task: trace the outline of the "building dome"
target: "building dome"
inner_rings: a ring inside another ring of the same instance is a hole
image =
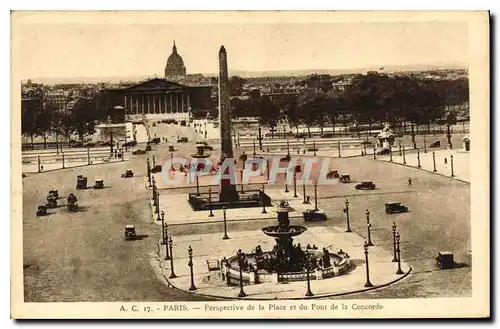
[[[169,57],[165,68],[165,77],[182,77],[186,76],[186,70],[182,57],[177,53],[177,49],[174,41],[172,53]]]

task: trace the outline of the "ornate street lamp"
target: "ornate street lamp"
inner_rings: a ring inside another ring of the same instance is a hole
[[[151,180],[151,171],[149,157],[148,157],[146,161],[147,163],[147,169],[148,185],[150,187],[152,187]]]
[[[160,217],[160,208],[159,197],[159,193],[157,193],[156,196],[156,207],[155,212],[157,215],[157,221],[161,220]]]
[[[288,139],[286,140],[287,146],[287,156],[290,156],[290,152],[289,141]]]
[[[194,283],[194,274],[193,267],[194,265],[192,260],[193,256],[193,251],[190,245],[188,248],[188,252],[189,258],[188,265],[190,268],[190,274],[191,284],[188,290],[191,291],[197,290],[197,289]]]
[[[420,168],[421,168],[420,161],[420,151],[418,147],[417,150],[417,167]]]
[[[313,156],[316,156],[316,151],[315,140],[313,140]]]
[[[175,171],[174,167],[173,156],[173,152],[170,152],[170,157],[171,167],[171,171]]]
[[[244,263],[243,257],[243,253],[241,249],[239,249],[237,253],[239,266],[239,282],[240,290],[238,296],[238,297],[242,298],[247,296],[243,289],[243,274],[242,270]]]
[[[433,172],[437,172],[436,167],[435,151],[432,151],[433,163]]]
[[[341,158],[341,148],[340,139],[338,142],[338,157]],[[366,144],[364,144],[365,146],[365,155],[366,153]]]
[[[400,235],[398,231],[396,234],[396,243],[397,247],[396,251],[398,256],[398,269],[396,273],[397,274],[404,274],[404,273],[401,268],[401,258],[400,241]]]
[[[155,159],[155,155],[153,153],[152,159],[153,167],[157,166],[156,165]]]
[[[262,191],[261,195],[262,209],[263,207],[262,212],[263,214],[267,213],[266,209],[265,205],[266,207],[265,196],[265,187],[266,186],[262,185]]]
[[[306,258],[305,256],[306,264],[306,274],[307,286],[307,290],[305,296],[308,297],[314,296],[314,295],[311,290],[310,285],[310,263],[310,255],[309,255],[306,250]]]
[[[87,155],[88,165],[92,164],[90,162],[90,149],[91,148],[87,147]]]
[[[37,157],[38,167],[38,173],[42,172],[41,171],[41,162],[39,154]],[[64,165],[63,163],[63,167],[64,169]]]
[[[65,156],[63,151],[62,154],[62,169],[65,169]]]
[[[319,209],[318,210],[317,199],[317,183],[315,183],[314,186],[314,190],[315,202],[315,206],[314,211],[318,211]]]
[[[392,147],[393,146],[389,145],[390,160],[391,163],[393,161],[392,152]]]
[[[402,145],[400,140],[399,142],[399,155],[401,158],[402,154]]]
[[[307,204],[308,203],[306,199],[306,190],[305,181],[303,178],[302,182],[303,192],[303,204]]]
[[[403,144],[403,163],[406,164],[405,151],[405,147]]]
[[[170,251],[170,257],[171,273],[169,277],[170,279],[175,278],[177,277],[174,272],[174,267],[173,258],[174,260],[173,253],[173,242],[171,236],[168,241],[168,243]]]
[[[244,192],[243,177],[243,173],[244,173],[243,169],[240,169],[240,174],[241,188],[241,192],[239,192],[243,194]]]
[[[346,198],[345,203],[344,213],[346,214],[346,231],[344,232],[352,232],[350,226],[349,208],[349,202]]]
[[[289,170],[285,171],[285,191],[283,192],[287,193],[289,192],[288,187],[288,171]]]
[[[424,153],[427,153],[426,138],[424,134]]]
[[[209,211],[210,209],[209,217],[214,217],[212,206],[211,195],[211,190],[210,186],[208,190],[209,200]]]
[[[454,168],[453,155],[450,155],[451,169],[451,177],[452,177],[456,176],[454,174]]]
[[[373,244],[371,240],[371,227],[370,218],[370,214],[368,210],[368,208],[365,213],[366,215],[367,222],[367,226],[368,244],[369,246],[373,246]]]
[[[392,262],[397,262],[398,260],[397,255],[396,238],[396,232],[397,226],[394,221],[392,225],[393,239],[393,257]]]
[[[226,211],[226,207],[223,207],[223,214],[224,230],[224,234],[223,239],[225,240],[229,239],[228,235],[227,234],[227,228]]]
[[[365,287],[373,287],[373,285],[370,280],[369,271],[369,259],[368,255],[369,251],[368,250],[369,246],[367,242],[365,240],[364,246],[363,244],[364,247],[366,271],[366,282],[364,286]]]
[[[376,147],[374,144],[373,149],[373,159],[376,159]]]
[[[258,134],[259,146],[259,150],[262,151],[262,138],[263,140],[262,134],[261,127],[259,124],[258,129]]]
[[[200,196],[199,185],[199,178],[197,174],[195,175],[196,183],[196,196]]]
[[[254,159],[256,155],[256,146],[255,139],[253,139],[253,155]]]
[[[296,177],[296,173],[294,169],[293,177],[293,181],[294,195],[293,197],[296,198],[298,197],[297,192]]]

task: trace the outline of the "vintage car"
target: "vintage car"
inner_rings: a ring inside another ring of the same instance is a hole
[[[104,187],[104,183],[103,179],[97,179],[95,180],[94,189],[103,189]]]
[[[149,143],[146,144],[159,144],[161,142],[161,138],[160,137],[156,137],[154,138],[147,142]]]
[[[162,171],[162,166],[158,164],[157,164],[151,169],[151,173],[156,174],[154,173],[158,173]]]
[[[137,236],[135,226],[129,224],[125,226],[124,234],[125,240],[132,240],[136,239]]]
[[[124,178],[129,178],[134,176],[134,174],[132,170],[131,169],[127,169],[124,173],[121,174],[121,177]]]
[[[309,209],[302,213],[303,215],[304,221],[323,221],[327,219],[326,213],[320,210]]]
[[[333,171],[329,171],[327,174],[327,178],[339,178],[339,174],[337,170],[331,170]]]
[[[385,209],[386,213],[390,214],[407,212],[408,210],[408,208],[400,203],[401,202],[388,202],[390,203],[385,203]]]
[[[365,181],[356,185],[355,188],[357,190],[374,190],[376,186],[372,181]]]
[[[178,139],[177,142],[178,143],[186,143],[188,142],[188,138],[186,137],[182,137]]]
[[[437,266],[442,269],[451,269],[455,267],[454,257],[453,253],[452,253],[448,251],[441,251],[436,258]]]
[[[300,165],[296,165],[294,169],[295,174],[296,173],[300,173],[301,171],[302,170]]]
[[[76,189],[86,189],[87,187],[87,177],[82,175],[78,175],[77,178],[77,182]]]
[[[57,202],[56,198],[50,195],[48,196],[47,197],[47,202],[46,207],[49,208],[57,208]]]
[[[350,183],[351,181],[350,175],[340,175],[339,180],[340,182],[345,183]]]
[[[390,154],[390,150],[389,148],[385,148],[379,151],[375,153],[378,155],[388,155]]]
[[[168,149],[169,152],[174,152],[175,150],[174,146],[172,145],[170,145]]]
[[[146,145],[145,151],[147,152],[152,151],[152,149],[151,145]]]
[[[307,137],[307,134],[305,133],[297,133],[299,134],[295,134],[294,137],[295,138],[297,138],[298,139]]]
[[[146,154],[146,151],[141,149],[139,149],[132,151],[133,156],[134,155],[137,155]]]
[[[43,216],[47,215],[47,209],[46,205],[39,205],[37,208],[36,216]]]
[[[52,196],[57,199],[59,198],[58,190],[49,190],[49,195]]]
[[[280,162],[289,162],[291,160],[291,156],[290,155],[286,155],[286,156],[280,159]]]
[[[441,145],[440,141],[434,141],[436,142],[432,142],[429,146],[429,148],[436,148],[441,147]]]
[[[137,141],[133,140],[122,144],[122,147],[133,147],[137,145]]]

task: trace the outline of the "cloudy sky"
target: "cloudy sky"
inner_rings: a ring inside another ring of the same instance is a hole
[[[14,51],[13,56],[17,62],[21,79],[40,77],[60,78],[77,77],[122,77],[148,75],[162,75],[166,61],[171,52],[173,40],[177,43],[179,54],[183,57],[188,73],[217,73],[217,58],[219,47],[223,44],[228,52],[229,71],[264,71],[322,69],[346,69],[397,65],[434,64],[468,64],[468,26],[463,20],[410,20],[400,15],[401,19],[382,19],[369,16],[362,22],[343,19],[331,12],[329,16],[324,13],[316,19],[312,16],[276,16],[264,15],[242,16],[225,14],[173,13],[140,13],[82,14],[58,12],[34,17],[14,16],[12,32]]]

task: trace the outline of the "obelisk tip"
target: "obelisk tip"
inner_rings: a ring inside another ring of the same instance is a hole
[[[222,44],[219,51],[219,53],[223,53],[224,52],[225,54],[226,51],[224,46]]]

